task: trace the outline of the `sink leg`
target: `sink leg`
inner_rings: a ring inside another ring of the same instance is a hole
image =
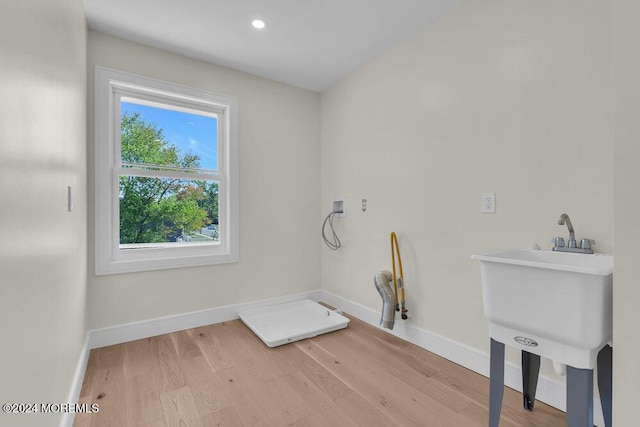
[[[522,353],[522,368],[523,390],[523,403],[525,410],[532,411],[534,406],[537,386],[540,367],[540,356],[528,352],[523,350]]]
[[[490,375],[489,420],[489,427],[498,427],[504,391],[504,369],[505,345],[491,338],[490,357]]]
[[[571,366],[567,366],[567,388],[566,392],[567,410],[567,427],[578,427],[593,426],[593,370],[575,368]]]
[[[604,419],[605,427],[612,427],[612,348],[608,345],[607,345],[601,349],[597,357],[598,378],[598,386]]]

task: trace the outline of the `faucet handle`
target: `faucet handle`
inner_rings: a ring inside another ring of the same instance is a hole
[[[583,249],[591,249],[591,240],[589,239],[584,238],[580,240],[582,241],[581,242],[580,247]]]
[[[561,237],[555,237],[553,238],[552,239],[552,243],[554,243],[555,247],[563,247],[565,246],[564,239]]]

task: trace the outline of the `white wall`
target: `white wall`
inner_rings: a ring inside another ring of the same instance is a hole
[[[96,277],[93,273],[93,231],[89,235],[89,275],[88,304],[90,327],[96,328],[307,291],[319,288],[319,229],[320,154],[319,139],[320,97],[317,93],[300,89],[90,31],[88,39],[89,134],[90,182],[89,230],[93,230],[93,66],[98,65],[238,97],[239,101],[240,181],[240,262],[235,264]]]
[[[568,236],[567,228],[556,225],[561,213],[570,214],[578,237],[595,238],[597,252],[613,252],[613,149],[611,135],[611,3],[596,1],[527,1],[492,0],[472,3],[398,46],[340,82],[322,96],[322,125],[321,212],[328,213],[331,196],[347,196],[348,218],[336,219],[337,231],[344,245],[337,253],[322,249],[322,288],[379,311],[382,302],[373,284],[373,273],[390,266],[389,232],[397,231],[403,259],[408,305],[412,324],[488,353],[488,324],[483,313],[479,266],[469,255],[529,246],[535,241],[549,248],[551,236]],[[480,195],[484,192],[497,192],[497,214],[481,214]],[[359,209],[363,197],[369,202],[366,214]],[[512,351],[510,361],[520,364]]]
[[[614,336],[614,426],[629,426],[638,424],[637,398],[640,381],[638,326],[640,322],[640,292],[638,258],[638,248],[640,240],[640,167],[640,124],[638,117],[640,110],[640,50],[640,31],[637,23],[640,12],[640,3],[634,0],[614,0],[614,95],[615,187],[615,233]]]
[[[0,167],[0,233],[3,242],[0,251],[0,402],[67,403],[72,380],[80,355],[85,334],[86,244],[86,26],[82,0],[3,0],[0,7]],[[51,426],[60,423],[61,415],[8,415],[0,412],[0,425],[22,426],[31,425]],[[73,212],[67,212],[67,186],[72,186],[75,197]]]

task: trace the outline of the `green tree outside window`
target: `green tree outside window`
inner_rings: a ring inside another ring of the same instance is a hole
[[[217,226],[212,227],[215,231],[214,235],[203,234],[201,230],[211,224],[218,224],[218,183],[212,181],[141,177],[122,175],[119,179],[120,227],[120,244],[139,243],[157,243],[190,240],[218,240]],[[123,164],[129,163],[149,165],[157,167],[176,167],[184,169],[197,169],[200,165],[198,156],[190,152],[182,153],[164,137],[162,129],[157,126],[142,119],[139,113],[124,113],[121,118],[121,157]]]

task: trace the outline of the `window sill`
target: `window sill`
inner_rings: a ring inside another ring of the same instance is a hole
[[[173,254],[167,254],[164,256],[158,256],[153,258],[123,259],[112,260],[101,263],[96,258],[96,276],[150,271],[213,265],[239,262],[239,256],[236,254],[229,254],[201,255],[195,255],[177,256]],[[156,249],[150,249],[154,252],[163,251]]]

